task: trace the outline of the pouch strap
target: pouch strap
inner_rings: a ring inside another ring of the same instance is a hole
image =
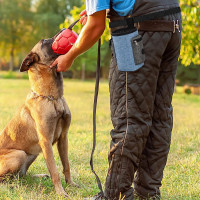
[[[130,26],[130,24],[152,20],[158,19],[168,15],[179,13],[181,12],[181,11],[180,7],[175,7],[173,8],[169,8],[171,9],[161,11],[148,14],[140,16],[132,17],[132,16],[121,20],[111,21],[109,24],[110,28],[113,28],[122,27],[126,28]]]

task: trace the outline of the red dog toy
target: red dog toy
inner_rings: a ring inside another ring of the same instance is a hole
[[[76,41],[78,37],[78,35],[74,32],[72,30],[73,26],[80,20],[77,20],[77,21],[73,23],[73,24],[68,27],[68,29],[62,29],[60,33],[58,33],[58,34],[52,45],[52,50],[53,48],[54,53],[61,54],[66,54],[72,47]]]

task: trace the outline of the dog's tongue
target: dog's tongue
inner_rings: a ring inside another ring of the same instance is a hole
[[[66,54],[72,47],[76,41],[78,37],[78,35],[76,33],[69,29],[63,29],[65,30],[61,31],[59,35],[57,36],[52,45],[52,50],[53,48],[54,53],[61,54]]]

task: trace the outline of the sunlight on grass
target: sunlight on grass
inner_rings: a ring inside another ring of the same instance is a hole
[[[177,92],[174,96],[173,104],[174,108],[174,127],[172,135],[172,143],[167,165],[164,174],[163,185],[161,189],[163,199],[194,200],[200,198],[200,134],[200,96],[186,95],[182,93],[182,88],[178,87]],[[72,176],[74,180],[81,188],[75,188],[64,183],[64,178],[62,174],[62,167],[56,147],[54,145],[54,152],[59,172],[62,178],[62,183],[72,200],[78,200],[83,199],[83,197],[95,195],[99,191],[94,177],[90,170],[89,162],[92,146],[92,113],[93,105],[94,81],[64,80],[65,97],[72,113],[72,121],[69,132],[69,158],[71,166]],[[64,199],[55,195],[53,185],[50,179],[40,179],[31,177],[35,174],[49,173],[48,172],[43,156],[41,154],[30,168],[26,177],[0,186],[0,200],[16,200],[21,199],[25,200],[38,199]],[[100,89],[97,112],[97,145],[94,160],[94,166],[102,181],[104,183],[108,165],[107,157],[109,148],[110,137],[109,133],[112,127],[110,117],[108,83],[104,81],[100,83]],[[4,128],[19,107],[25,100],[26,96],[30,89],[28,80],[24,80],[0,79],[0,131]]]

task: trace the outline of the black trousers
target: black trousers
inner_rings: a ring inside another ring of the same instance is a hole
[[[177,29],[175,33],[169,32],[140,32],[143,38],[144,49],[146,58],[144,66],[138,70],[133,72],[122,72],[118,70],[116,62],[114,58],[112,58],[109,77],[111,116],[114,129],[111,132],[111,143],[109,157],[109,167],[105,185],[105,193],[107,198],[112,200],[122,198],[126,200],[131,200],[134,198],[132,185],[134,182],[134,190],[140,196],[145,199],[153,197],[160,197],[160,189],[163,173],[170,147],[171,134],[173,123],[173,117],[172,113],[173,109],[171,103],[174,90],[175,79],[181,42],[181,34]]]

